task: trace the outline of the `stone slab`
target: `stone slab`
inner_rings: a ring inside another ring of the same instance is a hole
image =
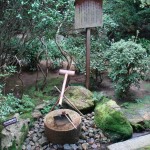
[[[136,138],[132,139],[126,141],[113,144],[108,146],[108,150],[136,150],[140,148],[142,148],[146,146],[150,145],[150,134]]]

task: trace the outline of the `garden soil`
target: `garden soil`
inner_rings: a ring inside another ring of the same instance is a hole
[[[140,88],[138,88],[134,86],[131,87],[130,92],[126,99],[124,101],[123,99],[119,100],[116,99],[115,96],[113,85],[113,84],[107,73],[105,73],[104,75],[103,73],[103,78],[102,83],[93,87],[92,86],[90,90],[100,92],[102,92],[109,97],[117,101],[117,103],[129,102],[133,100],[138,98],[142,98],[147,95],[150,96],[150,81],[141,81],[140,84]],[[12,92],[14,89],[14,87],[18,87],[21,86],[21,81],[22,79],[25,88],[35,84],[37,75],[37,72],[22,72],[20,77],[21,79],[20,81],[16,74],[15,76],[13,76],[9,79],[7,79],[5,91],[7,93]],[[85,75],[83,74],[79,75],[76,75],[70,78],[70,85],[84,85],[85,81]],[[60,76],[58,72],[59,71],[49,71],[47,78],[48,79],[52,79],[52,80],[57,77]],[[40,71],[38,74],[38,81],[44,79],[44,77],[42,73]]]

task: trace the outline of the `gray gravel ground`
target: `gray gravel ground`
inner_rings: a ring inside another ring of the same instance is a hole
[[[58,144],[53,144],[48,141],[44,134],[44,125],[43,118],[38,119],[40,120],[35,121],[34,125],[30,130],[28,133],[27,137],[22,147],[22,150],[105,150],[107,145],[109,144],[110,140],[105,137],[100,129],[97,128],[94,123],[94,112],[87,114],[82,117],[82,128],[80,137],[78,142],[74,144],[66,144],[62,145]]]

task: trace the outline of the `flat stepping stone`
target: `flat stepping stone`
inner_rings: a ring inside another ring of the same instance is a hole
[[[135,124],[141,122],[150,120],[150,105],[149,98],[145,103],[144,101],[141,103],[136,103],[138,104],[134,103],[136,104],[130,104],[126,109],[122,108],[122,111],[126,117],[131,123]]]
[[[150,145],[150,134],[136,138],[128,140],[123,142],[119,142],[108,146],[108,149],[111,150],[136,150]]]

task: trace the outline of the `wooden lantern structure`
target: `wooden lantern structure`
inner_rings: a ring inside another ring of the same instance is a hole
[[[90,28],[95,27],[102,26],[102,0],[75,0],[75,29],[87,28],[86,29],[86,88],[89,88],[90,72]]]

